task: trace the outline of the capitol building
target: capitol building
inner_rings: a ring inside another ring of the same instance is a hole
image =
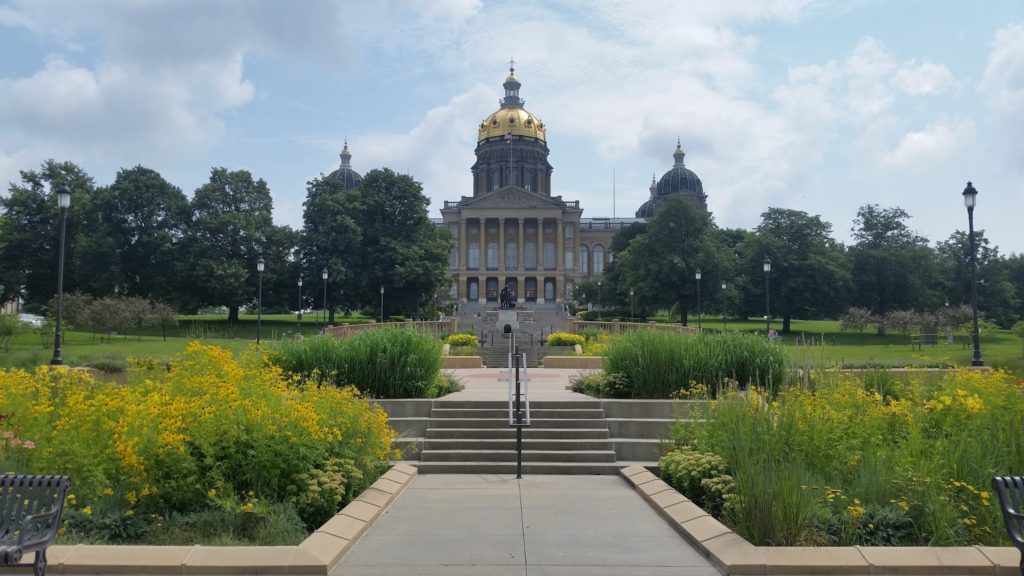
[[[479,124],[471,193],[453,201],[445,201],[435,222],[449,230],[454,246],[449,257],[450,295],[453,302],[497,302],[502,288],[507,287],[518,303],[571,301],[579,281],[599,279],[613,256],[610,250],[612,237],[624,226],[652,217],[660,204],[677,195],[692,201],[700,210],[708,211],[701,179],[684,165],[684,152],[677,141],[673,167],[650,185],[650,199],[640,206],[634,218],[585,218],[579,200],[567,200],[554,193],[546,127],[542,120],[525,109],[514,67],[510,67],[499,108]],[[362,177],[351,168],[351,155],[346,144],[341,154],[341,167],[328,176],[343,179],[346,188],[359,186]]]

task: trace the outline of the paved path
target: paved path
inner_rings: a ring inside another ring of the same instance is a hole
[[[440,398],[440,400],[507,400],[507,368],[476,368],[450,370],[463,386],[463,390]],[[586,371],[575,369],[533,368],[524,372],[529,378],[529,390],[531,400],[587,400],[591,397],[573,392],[567,389],[573,377]],[[525,377],[521,370],[521,380]]]
[[[638,496],[623,479],[616,476],[526,476],[521,480],[499,475],[418,475],[398,499],[351,549],[333,574],[339,576],[455,575],[542,576],[567,575],[594,576],[665,576],[669,575],[718,576],[718,572]]]

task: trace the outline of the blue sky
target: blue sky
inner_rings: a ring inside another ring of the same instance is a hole
[[[74,161],[106,185],[120,168],[140,164],[153,168],[190,195],[215,166],[248,170],[270,184],[277,223],[300,227],[306,180],[336,168],[342,143],[348,139],[357,171],[387,166],[422,181],[434,216],[442,203],[469,193],[477,124],[497,107],[510,56],[514,56],[527,108],[546,123],[555,194],[581,201],[585,216],[630,216],[647,197],[650,178],[669,170],[677,136],[683,142],[687,166],[699,175],[719,226],[754,228],[767,207],[797,208],[831,221],[836,239],[846,242],[858,207],[868,203],[901,207],[912,215],[911,227],[936,242],[967,226],[960,193],[969,179],[980,191],[975,223],[1005,253],[1024,253],[1024,236],[1018,231],[1024,204],[1024,0],[832,1],[797,0],[556,2],[454,0],[358,2],[9,0],[0,6],[0,183],[50,158]]]

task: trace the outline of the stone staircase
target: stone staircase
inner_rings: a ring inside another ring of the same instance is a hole
[[[515,429],[509,426],[507,402],[498,401],[447,401],[435,403],[431,410],[420,452],[420,460],[416,465],[421,473],[516,473]],[[523,430],[523,472],[530,474],[616,474],[619,467],[604,411],[599,400],[573,401],[531,401],[531,425]]]
[[[501,343],[492,346],[488,345],[483,345],[478,348],[478,352],[484,365],[489,368],[508,368],[508,352],[507,339]],[[531,368],[537,368],[540,364],[540,359],[546,356],[545,347],[538,345],[527,345],[519,344],[520,353],[526,353],[526,367]]]

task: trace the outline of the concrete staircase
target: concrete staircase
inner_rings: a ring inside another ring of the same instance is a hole
[[[422,473],[514,473],[516,468],[515,429],[509,426],[507,402],[499,401],[449,401],[435,403],[430,413],[417,466]],[[531,426],[523,429],[523,472],[530,474],[614,474],[620,468],[600,401],[531,401]]]
[[[477,349],[484,365],[489,368],[508,368],[508,348],[507,341],[503,341],[501,344],[489,345],[482,345]],[[529,368],[537,368],[540,364],[540,359],[546,355],[545,351],[545,347],[538,345],[527,345],[519,344],[520,353],[526,353],[526,366]]]

